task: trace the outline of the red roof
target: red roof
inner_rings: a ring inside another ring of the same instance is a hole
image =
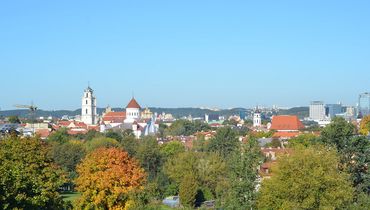
[[[104,122],[107,121],[115,123],[123,122],[125,120],[126,116],[126,112],[109,112],[104,115],[103,120]]]
[[[74,121],[59,121],[57,125],[56,124],[56,128],[61,127],[67,127],[72,126],[74,128],[87,128],[87,126],[84,122]],[[74,126],[70,125],[73,123]]]
[[[66,121],[62,120],[64,121],[59,121],[58,124],[58,126],[66,127],[70,125],[71,123],[71,121]]]
[[[74,121],[75,126],[78,127],[83,128],[87,128],[87,125],[83,122]]]
[[[37,131],[36,129],[36,134],[40,136],[42,138],[46,138],[50,135],[51,131],[50,133],[49,129],[38,129]]]
[[[135,99],[136,98],[132,98],[130,102],[128,104],[126,108],[134,108],[141,109],[140,105],[138,103]]]
[[[272,130],[285,131],[299,130],[304,128],[304,126],[297,116],[295,115],[281,115],[277,116],[273,116],[272,119],[272,124],[270,129]]]
[[[280,138],[291,138],[299,136],[301,134],[298,132],[287,132],[281,131],[283,132],[277,132],[273,134],[273,137]]]

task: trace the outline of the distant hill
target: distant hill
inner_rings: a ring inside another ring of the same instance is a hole
[[[177,118],[190,115],[193,117],[204,117],[205,114],[216,114],[228,116],[238,114],[242,111],[247,111],[247,109],[243,108],[224,109],[222,110],[216,111],[208,109],[194,108],[170,108],[148,107],[152,112],[160,114],[164,112],[165,113],[173,114],[172,115]],[[82,109],[77,109],[75,110],[54,110],[56,111],[38,110],[36,112],[36,117],[42,117],[40,116],[46,117],[50,116],[60,118],[65,115],[72,116],[80,115]],[[29,117],[29,111],[26,109],[17,109],[13,110],[8,110],[0,111],[0,116],[6,117],[9,116],[18,116],[22,118],[26,118]],[[97,108],[98,115],[101,115],[105,108]],[[122,108],[113,108],[114,111],[122,111]]]
[[[292,108],[284,110],[279,110],[278,114],[281,115],[296,115],[300,118],[302,119],[306,117],[309,117],[309,107],[296,107]]]
[[[241,112],[246,112],[248,113],[252,110],[243,108],[224,109],[217,111],[212,110],[208,109],[196,108],[168,108],[152,107],[148,107],[152,112],[160,114],[164,112],[164,113],[168,113],[173,115],[174,117],[178,118],[191,115],[193,117],[204,117],[205,114],[217,114],[225,116],[237,115]],[[78,109],[74,110],[57,110],[53,111],[41,110],[37,110],[36,115],[38,117],[42,117],[40,116],[46,117],[50,116],[60,118],[65,115],[72,116],[80,115],[82,109]],[[296,107],[284,110],[279,110],[278,115],[298,115],[298,117],[302,119],[309,116],[309,107]],[[29,117],[29,111],[25,109],[16,109],[14,110],[8,110],[0,111],[0,116],[6,117],[15,115],[20,117],[25,118]],[[103,108],[97,108],[98,115],[101,115],[105,109]],[[113,108],[114,111],[123,111],[123,108]]]

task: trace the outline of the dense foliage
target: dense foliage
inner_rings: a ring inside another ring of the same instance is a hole
[[[141,189],[145,181],[146,176],[144,172],[140,167],[138,162],[128,156],[128,153],[116,148],[100,148],[88,154],[77,167],[77,171],[79,176],[76,180],[77,190],[79,190],[82,194],[77,203],[77,206],[82,209],[122,209],[127,208],[131,205],[134,205],[134,200],[130,197],[130,193],[134,192]]]
[[[236,132],[229,127],[226,127],[218,129],[217,133],[215,137],[211,139],[208,145],[208,150],[212,152],[216,152],[224,158],[226,158],[231,154],[239,149],[240,142],[239,141],[236,135]]]
[[[354,190],[348,180],[348,174],[342,172],[338,169],[339,159],[335,151],[327,149],[323,147],[309,147],[311,148],[298,149],[290,156],[282,157],[277,166],[273,170],[273,175],[271,179],[267,179],[262,182],[258,204],[258,209],[338,209],[345,208],[352,200]]]
[[[192,122],[187,120],[176,120],[171,126],[164,130],[165,134],[166,135],[177,136],[186,135],[184,136],[192,135],[197,132],[200,131],[206,131],[210,130],[210,126],[207,124],[200,121],[196,121]]]
[[[184,208],[194,208],[202,206],[204,201],[215,201],[216,208],[227,209],[308,209],[326,208],[333,209],[367,209],[370,199],[370,174],[368,170],[370,159],[370,141],[361,134],[366,126],[362,126],[358,133],[355,126],[341,118],[334,118],[331,124],[325,128],[321,128],[313,134],[309,132],[287,141],[274,140],[267,146],[288,148],[290,156],[278,157],[270,171],[271,179],[261,179],[258,169],[263,162],[272,160],[261,156],[261,149],[255,139],[272,136],[273,132],[254,132],[248,129],[229,125],[214,130],[215,136],[209,139],[199,131],[210,130],[209,126],[199,121],[178,120],[170,126],[162,124],[157,137],[163,140],[168,135],[173,136],[190,135],[198,137],[190,144],[175,140],[159,144],[155,136],[136,139],[131,130],[119,131],[110,130],[105,133],[91,131],[86,134],[69,135],[66,129],[61,129],[55,132],[44,142],[39,139],[21,139],[13,137],[1,141],[0,156],[1,160],[0,171],[0,208],[7,209],[17,208],[32,209],[58,209],[67,208],[56,191],[70,189],[76,184],[78,192],[83,195],[73,204],[75,209],[160,209],[161,200],[168,196],[180,195],[180,200]],[[242,142],[238,140],[240,136],[246,137]],[[365,117],[363,125],[367,125]]]
[[[256,202],[256,197],[258,181],[258,167],[262,162],[262,158],[258,144],[257,140],[252,138],[247,143],[243,145],[240,152],[235,152],[233,156],[229,162],[229,166],[230,172],[228,173],[230,186],[229,190],[224,193],[221,200],[224,207],[228,209],[251,209],[255,208]]]
[[[63,202],[57,190],[64,182],[64,176],[61,170],[53,162],[49,155],[49,147],[38,139],[33,138],[29,139],[11,138],[0,140],[0,209],[48,209],[63,208]]]

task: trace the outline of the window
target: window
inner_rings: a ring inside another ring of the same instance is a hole
[[[86,93],[86,97],[88,97],[88,93]]]
[[[88,100],[86,100],[86,104],[88,104]]]
[[[88,114],[88,109],[86,109],[86,114]]]

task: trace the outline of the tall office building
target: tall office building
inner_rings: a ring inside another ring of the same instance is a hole
[[[358,104],[358,114],[362,114],[360,115],[365,116],[370,114],[370,93],[366,92],[359,95]]]
[[[326,111],[325,113],[327,117],[331,119],[335,117],[338,113],[339,114],[343,113],[342,109],[342,105],[339,103],[337,104],[328,104],[324,107],[326,107]]]
[[[312,101],[309,108],[309,115],[310,119],[317,121],[326,119],[325,118],[325,106],[323,101]]]

